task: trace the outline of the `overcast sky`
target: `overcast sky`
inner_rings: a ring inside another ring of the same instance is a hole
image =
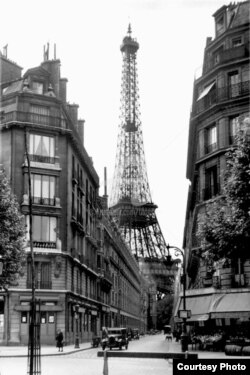
[[[128,23],[132,25],[132,37],[136,38],[140,46],[137,55],[141,117],[147,169],[153,202],[158,205],[157,216],[166,242],[173,246],[182,247],[188,185],[186,178],[186,165],[189,119],[194,78],[201,68],[205,43],[208,36],[214,37],[214,19],[211,15],[222,6],[231,2],[224,0],[44,0],[0,0],[1,10],[0,35],[0,50],[8,43],[8,57],[23,67],[23,73],[29,68],[40,65],[43,58],[43,46],[50,42],[51,59],[55,42],[56,46],[56,57],[61,60],[61,76],[68,78],[68,102],[79,104],[79,116],[85,120],[85,146],[88,153],[93,159],[95,168],[100,177],[100,194],[103,195],[103,170],[106,165],[108,172],[108,189],[111,189],[115,159],[119,120],[122,62],[120,47],[123,38],[127,33]]]

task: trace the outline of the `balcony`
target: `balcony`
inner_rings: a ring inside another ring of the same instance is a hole
[[[56,242],[48,241],[33,241],[33,246],[37,248],[49,248],[56,249]]]
[[[217,148],[217,143],[215,143],[207,145],[205,150],[207,155],[209,153],[210,153],[216,150]]]
[[[47,280],[41,281],[35,280],[35,288],[38,289],[52,289],[52,282],[51,280]],[[32,282],[33,281],[29,280],[27,282],[27,289],[31,289],[32,287]]]
[[[55,164],[55,157],[40,155],[30,154],[29,157],[30,157],[30,161],[37,162],[52,164]]]
[[[228,49],[222,50],[217,53],[215,52],[210,58],[205,61],[204,73],[206,73],[210,71],[216,67],[227,62],[230,62],[234,60],[241,59],[248,56],[249,55],[249,51],[247,49],[245,45],[241,45]]]
[[[52,126],[61,128],[65,128],[65,120],[59,117],[31,113],[18,111],[12,111],[14,112],[9,112],[4,114],[4,122],[13,122],[32,123],[40,125]]]
[[[249,80],[247,81],[241,82],[237,84],[232,85],[228,85],[224,87],[220,88],[216,88],[214,87],[210,92],[209,90],[208,94],[201,99],[197,101],[194,109],[194,113],[195,115],[199,114],[213,106],[213,105],[221,103],[225,101],[234,99],[234,100],[239,98],[248,96],[249,94]]]

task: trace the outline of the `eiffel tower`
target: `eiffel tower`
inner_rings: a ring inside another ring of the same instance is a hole
[[[139,48],[139,44],[131,35],[131,27],[129,23],[127,36],[124,37],[120,50],[121,50],[123,59],[122,80],[120,121],[116,159],[110,202],[110,209],[113,216],[127,245],[131,248],[133,254],[139,262],[144,261],[151,263],[151,272],[153,265],[157,265],[159,275],[159,267],[173,270],[172,274],[168,273],[169,276],[174,277],[177,270],[177,264],[173,268],[174,261],[171,262],[171,257],[160,227],[155,211],[157,207],[152,201],[149,185],[145,160],[142,129],[141,125],[139,99],[137,67],[137,52]],[[162,282],[168,284],[167,279]],[[162,289],[166,290],[165,285]]]

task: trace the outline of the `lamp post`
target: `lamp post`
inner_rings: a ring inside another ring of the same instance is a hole
[[[79,306],[80,308],[79,304],[76,304],[74,307],[74,316],[76,323],[76,327],[75,344],[75,348],[80,348],[79,343]]]
[[[177,256],[181,255],[183,259],[183,274],[181,278],[181,281],[183,285],[183,305],[182,316],[179,316],[182,318],[183,322],[182,326],[181,343],[182,352],[186,352],[188,349],[188,339],[186,325],[186,321],[188,317],[188,311],[186,308],[186,263],[185,254],[184,250],[181,249],[175,246],[169,246],[169,243],[167,246],[168,253],[167,260],[171,259],[171,256],[169,250],[170,248],[175,250],[175,255]]]

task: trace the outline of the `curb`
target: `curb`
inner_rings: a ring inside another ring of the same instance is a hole
[[[42,354],[41,353],[41,357],[50,356],[60,356],[65,355],[72,354],[83,351],[87,350],[92,349],[92,346],[89,347],[83,348],[82,348],[65,352],[48,353]],[[0,358],[13,358],[24,357],[28,357],[28,354],[11,354],[1,355],[0,353]]]

